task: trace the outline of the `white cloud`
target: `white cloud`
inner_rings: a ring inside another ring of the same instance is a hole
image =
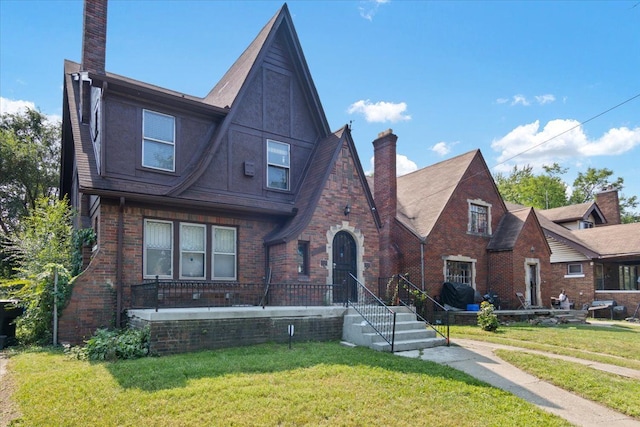
[[[525,95],[517,94],[513,95],[511,99],[507,98],[500,98],[496,99],[496,103],[501,104],[506,104],[511,100],[510,106],[520,105],[525,106],[530,106],[531,102]],[[555,95],[551,94],[535,95],[534,98],[539,105],[543,105],[557,101]]]
[[[12,100],[4,97],[0,97],[0,115],[5,114],[13,114],[25,112],[28,109],[38,110],[34,102],[29,101],[19,100]],[[58,115],[49,115],[45,114],[48,122],[53,123],[58,123],[62,121],[62,118]]]
[[[499,152],[498,161],[500,165],[495,168],[500,172],[509,172],[514,165],[530,165],[536,169],[540,169],[543,165],[547,165],[568,160],[575,161],[593,156],[612,155],[620,155],[640,145],[640,127],[633,129],[624,127],[611,129],[598,139],[589,139],[578,121],[570,119],[558,119],[549,121],[541,130],[539,121],[519,126],[503,137],[492,142],[491,146],[494,151]]]
[[[541,105],[554,102],[556,99],[554,95],[552,94],[545,94],[543,95],[535,96],[536,101]]]
[[[441,156],[444,156],[450,153],[453,145],[457,144],[457,142],[451,143],[447,143],[443,141],[441,141],[430,147],[430,149]]]
[[[26,111],[28,109],[36,109],[34,102],[19,100],[13,100],[2,97],[0,97],[0,114],[13,114]]]
[[[411,119],[411,115],[404,114],[407,108],[407,104],[405,102],[395,103],[382,101],[374,103],[372,103],[368,100],[360,100],[350,105],[347,111],[349,114],[360,113],[364,115],[366,121],[371,123],[375,122],[377,123],[405,121]]]
[[[400,176],[416,171],[418,168],[416,163],[411,160],[406,156],[400,154],[396,154],[396,176]],[[371,169],[364,174],[369,175],[375,173],[374,166],[374,157],[371,157],[370,162]]]
[[[530,102],[528,101],[524,95],[518,94],[513,96],[513,100],[511,104],[513,107],[513,105],[517,105],[519,104],[525,106],[529,106],[530,104]]]
[[[359,7],[358,7],[361,17],[367,20],[372,21],[380,6],[382,4],[388,3],[391,0],[362,0]]]

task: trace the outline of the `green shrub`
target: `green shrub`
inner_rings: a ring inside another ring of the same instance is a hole
[[[103,329],[98,329],[92,337],[87,341],[85,346],[80,348],[74,347],[66,349],[66,353],[71,357],[84,360],[91,360],[108,361],[140,358],[149,355],[149,328],[145,328],[141,330],[131,329],[125,329],[118,331]]]
[[[496,331],[499,325],[498,317],[494,312],[494,306],[487,301],[483,301],[481,304],[480,310],[477,316],[478,320],[478,325],[482,329],[486,331]]]

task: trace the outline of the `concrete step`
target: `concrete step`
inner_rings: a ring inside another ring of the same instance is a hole
[[[443,337],[432,338],[421,340],[396,340],[394,343],[394,352],[417,350],[436,347],[446,345],[446,341]],[[385,341],[381,343],[376,343],[370,348],[380,351],[391,351],[391,345]]]
[[[415,315],[403,307],[394,307],[397,309],[395,331],[394,351],[404,351],[428,348],[441,345],[446,345],[446,340],[438,336],[434,330],[426,327],[425,323],[417,320]],[[377,333],[373,326],[363,319],[363,317],[351,308],[345,316],[343,326],[343,340],[358,345],[364,346],[381,351],[391,351],[391,345]],[[378,330],[388,327],[388,316],[383,315],[373,316],[371,320]],[[381,320],[380,327],[378,327],[377,316]]]

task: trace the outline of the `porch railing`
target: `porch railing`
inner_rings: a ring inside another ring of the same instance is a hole
[[[350,278],[357,284],[357,301],[347,300],[347,305],[353,307],[363,318],[391,347],[391,352],[395,351],[394,350],[396,318],[396,313],[390,308],[379,298],[354,277],[351,273]]]
[[[332,305],[334,289],[338,285],[318,284],[283,284],[271,283],[267,289],[264,283],[210,282],[195,281],[163,280],[155,279],[131,286],[131,308],[146,309],[173,308],[219,307],[268,305],[273,306],[323,306]]]
[[[395,291],[397,295],[399,303],[403,305],[415,313],[417,317],[438,334],[446,340],[446,345],[449,346],[449,311],[443,306],[425,292],[412,283],[406,276],[400,274],[396,276],[397,278],[396,285],[397,287]]]

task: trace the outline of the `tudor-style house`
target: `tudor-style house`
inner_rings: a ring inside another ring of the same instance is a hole
[[[388,131],[380,134],[374,145],[374,196],[383,226],[381,231],[380,248],[381,286],[392,275],[398,273],[409,274],[413,283],[434,296],[439,295],[444,282],[455,282],[467,284],[483,295],[491,291],[499,295],[502,308],[518,308],[519,303],[514,293],[521,292],[530,305],[541,305],[551,296],[546,294],[545,285],[548,279],[550,250],[539,222],[531,209],[508,212],[480,151],[475,150],[396,178],[395,160],[397,136]]]
[[[374,290],[378,279],[379,219],[348,126],[331,132],[286,4],[278,11],[210,92],[203,97],[179,93],[105,71],[107,0],[86,0],[81,63],[64,61],[64,82],[61,191],[78,211],[78,227],[93,227],[97,237],[88,267],[75,281],[70,302],[61,315],[59,333],[61,342],[79,343],[98,328],[124,324],[126,311],[133,307],[132,287],[147,281],[221,283],[263,287],[269,283],[291,283],[311,285],[335,285],[324,303],[342,302],[355,293],[352,277]],[[201,298],[195,291],[188,298]]]

